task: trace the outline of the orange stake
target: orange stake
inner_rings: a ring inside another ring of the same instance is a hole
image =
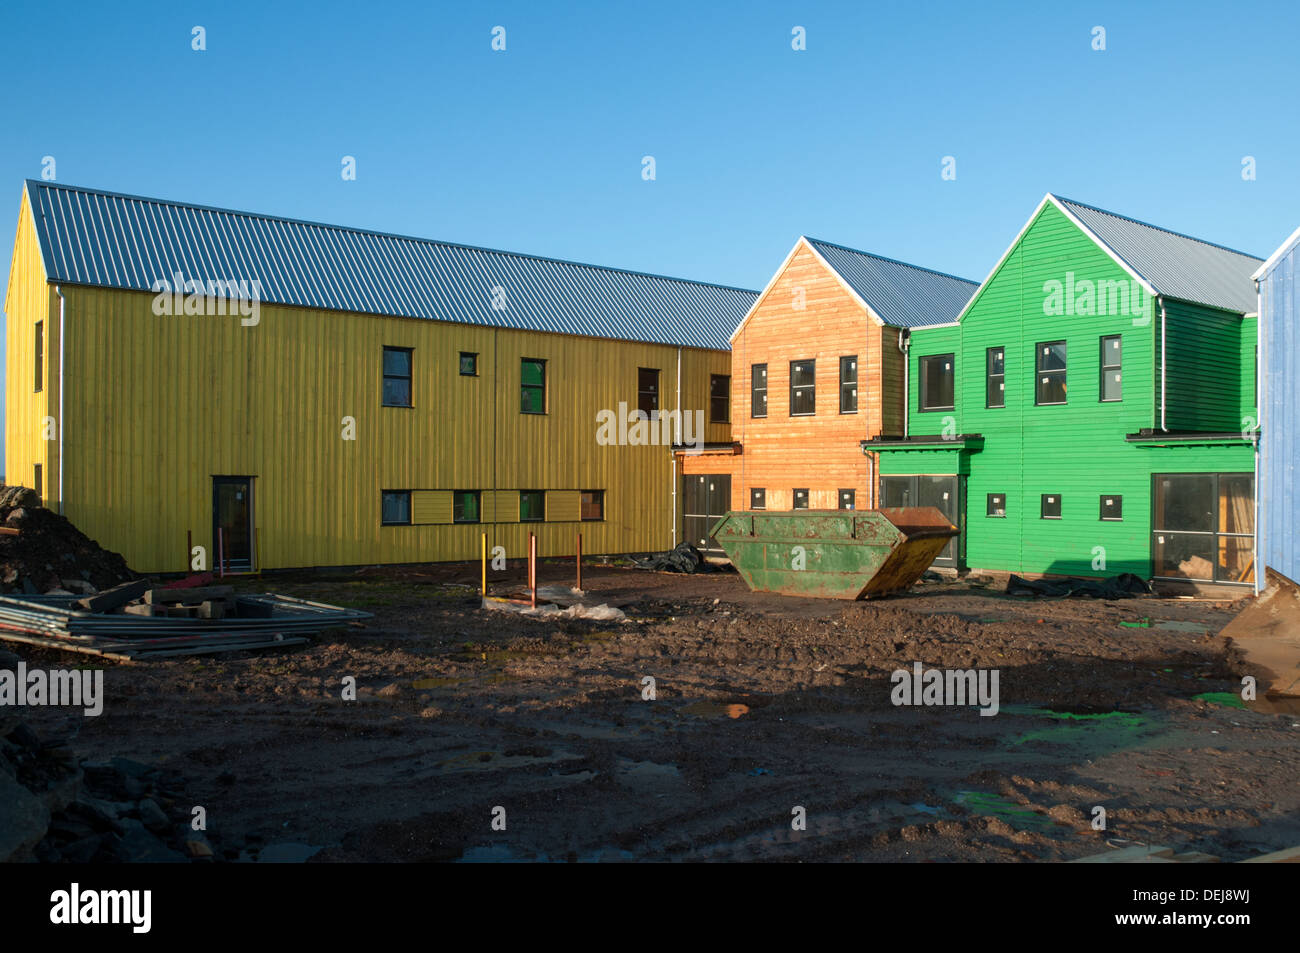
[[[536,608],[537,583],[536,550],[536,535],[530,532],[529,545],[529,574],[530,596],[530,607]]]
[[[576,590],[582,591],[582,572],[581,568],[582,552],[582,536],[580,532],[577,536],[576,563]]]

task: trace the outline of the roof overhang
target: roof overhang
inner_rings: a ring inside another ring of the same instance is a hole
[[[881,437],[860,441],[860,447],[864,453],[879,452],[914,451],[961,451],[978,452],[984,447],[984,437],[980,434],[961,434],[948,437],[937,435],[923,435],[903,437]]]
[[[1249,434],[1241,432],[1167,432],[1147,430],[1125,435],[1125,441],[1144,448],[1209,446],[1254,446],[1259,434],[1259,430]]]
[[[1275,267],[1300,241],[1300,228],[1298,228],[1284,241],[1252,276],[1254,280],[1258,281]]]

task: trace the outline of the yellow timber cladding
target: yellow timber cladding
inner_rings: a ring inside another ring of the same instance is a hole
[[[570,554],[581,531],[585,553],[618,553],[672,546],[675,502],[671,453],[664,445],[601,445],[597,440],[599,411],[637,406],[638,367],[660,370],[662,409],[676,409],[679,354],[682,408],[708,415],[710,374],[730,374],[728,352],[464,324],[262,304],[257,325],[243,326],[238,315],[157,316],[148,293],[65,285],[64,512],[79,528],[144,572],[183,571],[189,535],[213,554],[213,479],[220,476],[253,477],[254,562],[260,568],[414,562],[478,558],[482,531],[512,559],[525,555],[529,532],[536,532],[541,555]],[[10,289],[7,475],[11,482],[29,482],[33,463],[44,462],[46,504],[57,505],[57,443],[39,440],[39,418],[56,413],[27,391],[13,370],[33,366],[33,322],[59,313],[24,211]],[[382,406],[384,347],[411,349],[411,407]],[[546,361],[546,414],[521,414],[521,359]],[[450,519],[450,492],[481,491],[485,523],[420,523],[424,519]],[[413,525],[380,525],[383,490],[411,491]],[[547,521],[519,523],[518,490],[547,491]],[[577,493],[604,490],[604,519],[579,522]],[[459,353],[477,353],[477,377],[460,374]],[[706,423],[705,441],[729,440],[729,425]],[[57,338],[46,333],[47,364],[56,376]]]

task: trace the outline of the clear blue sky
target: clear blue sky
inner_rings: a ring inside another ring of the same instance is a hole
[[[1300,13],[1295,3],[953,3],[314,3],[297,10],[278,2],[36,3],[5,0],[0,19],[5,118],[0,133],[0,255],[9,262],[23,178],[40,176],[42,156],[54,156],[60,182],[594,262],[753,288],[762,288],[798,235],[805,234],[981,280],[1047,190],[1264,256],[1300,225],[1300,136],[1295,95]],[[342,156],[356,156],[357,180],[340,178]],[[491,51],[491,29],[506,27],[506,52]],[[190,49],[194,25],[206,27],[206,52]],[[807,50],[791,50],[791,29],[806,27]],[[1256,157],[1257,180],[1242,181],[1242,157]],[[656,181],[640,177],[644,154],[656,157]],[[942,157],[956,157],[956,180],[941,179]],[[1092,28],[1106,28],[1106,51],[1092,50]]]

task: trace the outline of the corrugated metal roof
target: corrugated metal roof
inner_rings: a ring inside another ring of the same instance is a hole
[[[54,282],[146,291],[177,273],[198,282],[260,282],[260,302],[726,350],[730,333],[756,300],[757,292],[687,280],[502,251],[28,180],[27,187],[49,279]],[[504,289],[504,309],[494,309],[494,288]]]
[[[909,328],[952,323],[978,288],[979,283],[827,242],[809,238],[808,242],[854,291],[888,325]]]
[[[1256,295],[1252,276],[1263,260],[1254,256],[1177,233],[1058,196],[1052,196],[1162,295],[1249,314],[1256,310]]]

